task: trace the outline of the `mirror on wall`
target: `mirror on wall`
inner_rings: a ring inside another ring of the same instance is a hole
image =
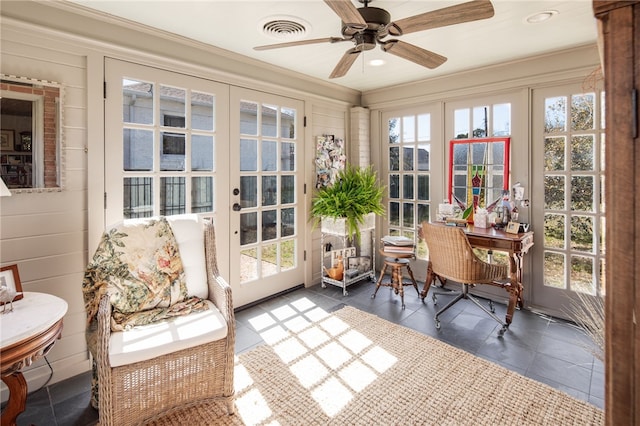
[[[2,179],[11,192],[27,192],[37,190],[60,190],[63,185],[61,172],[62,168],[62,124],[61,107],[63,96],[63,87],[58,83],[21,77],[10,76],[2,74],[0,84],[0,169]]]
[[[450,203],[457,204],[464,210],[472,206],[474,210],[479,207],[486,208],[490,210],[501,200],[504,192],[509,190],[510,144],[510,138],[506,137],[490,138],[456,139],[450,141],[449,150],[448,198]]]

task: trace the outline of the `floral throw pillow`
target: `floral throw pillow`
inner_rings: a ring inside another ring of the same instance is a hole
[[[161,217],[117,226],[103,234],[99,246],[86,270],[83,282],[83,291],[89,322],[95,317],[100,298],[103,294],[109,294],[113,309],[111,330],[120,330],[131,326],[149,324],[169,317],[206,309],[206,305],[201,299],[195,298],[187,299],[187,290],[185,282],[185,275],[176,240],[169,224],[165,218]]]

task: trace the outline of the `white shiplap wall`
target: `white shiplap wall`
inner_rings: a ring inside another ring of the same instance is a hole
[[[53,43],[45,37],[2,27],[1,73],[58,82],[64,85],[64,101],[62,105],[63,128],[62,163],[65,190],[48,192],[18,193],[0,200],[0,258],[3,265],[18,264],[23,291],[50,293],[66,300],[70,308],[65,316],[62,336],[47,357],[53,368],[53,382],[67,378],[87,370],[90,366],[84,337],[85,315],[81,291],[81,283],[87,258],[86,235],[87,231],[86,198],[87,177],[86,154],[86,62],[82,54],[70,52],[67,45]],[[32,391],[47,381],[50,371],[43,359],[26,369],[25,376]],[[2,400],[6,400],[8,393],[3,383]]]

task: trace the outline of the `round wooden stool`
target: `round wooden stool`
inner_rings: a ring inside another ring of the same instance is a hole
[[[404,292],[403,287],[406,285],[412,285],[416,290],[418,296],[421,296],[410,266],[410,256],[394,256],[381,250],[380,252],[384,257],[384,264],[377,282],[375,291],[370,298],[375,298],[377,291],[381,286],[392,287],[395,293],[400,295],[402,304],[402,309],[405,309],[404,296]],[[390,282],[383,282],[383,278],[388,268],[391,268]],[[403,273],[402,268],[406,268],[411,281],[406,283],[403,279]]]

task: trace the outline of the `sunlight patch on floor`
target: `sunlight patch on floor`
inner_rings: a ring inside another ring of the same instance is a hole
[[[397,358],[379,346],[374,345],[372,341],[363,334],[350,328],[348,324],[316,305],[307,298],[303,297],[249,319],[249,323],[260,335],[266,344],[270,346],[283,363],[289,366],[290,375],[306,390],[329,417],[333,417],[349,404],[356,394],[364,390],[397,362]],[[254,386],[253,380],[245,367],[239,364],[236,367],[236,405],[240,415],[246,424],[266,423],[273,421],[267,400]]]

